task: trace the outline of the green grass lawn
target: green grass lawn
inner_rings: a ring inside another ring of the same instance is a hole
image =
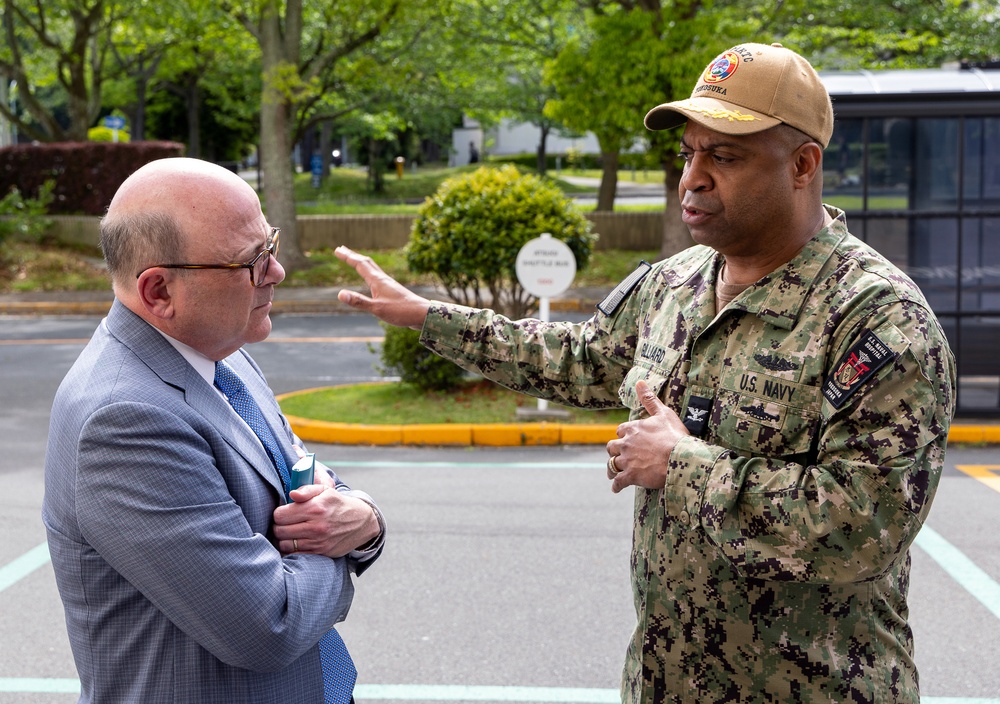
[[[512,423],[529,421],[516,415],[518,407],[533,408],[537,406],[537,400],[503,388],[491,382],[480,379],[468,381],[454,391],[424,392],[409,384],[397,382],[340,386],[290,396],[281,400],[281,408],[286,415],[322,421],[381,425],[412,424],[416,418],[423,424],[458,423]],[[629,419],[626,409],[592,411],[567,408],[550,402],[549,407],[570,411],[570,418],[559,422],[581,424],[618,424]]]

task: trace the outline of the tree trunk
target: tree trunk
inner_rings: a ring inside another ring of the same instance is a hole
[[[690,246],[695,244],[681,218],[680,200],[678,196],[678,189],[682,171],[675,165],[674,160],[663,162],[666,197],[666,205],[664,217],[663,239],[661,243],[660,255],[661,259],[671,256]]]
[[[281,264],[289,273],[307,266],[308,261],[301,249],[298,238],[292,166],[288,106],[282,102],[266,99],[262,101],[261,118],[261,161],[263,172],[263,195],[269,224],[281,228]]]
[[[288,93],[274,83],[281,75],[280,67],[297,64],[301,27],[301,15],[289,17],[286,22],[287,36],[283,30],[276,3],[265,3],[259,26],[263,78],[260,123],[260,161],[263,173],[263,198],[269,224],[281,228],[281,263],[287,273],[305,268],[310,264],[303,252],[298,238],[293,173],[291,158],[292,153],[293,111]],[[296,4],[297,10],[289,9],[290,16],[301,11],[301,6]]]
[[[384,151],[385,141],[372,138],[369,141],[369,187],[372,192],[379,194],[384,193],[385,189],[384,176]]]
[[[539,176],[544,176],[547,171],[546,146],[549,129],[548,125],[540,125],[540,136],[538,145],[536,151],[536,169]]]
[[[188,149],[188,156],[195,158],[201,158],[202,152],[201,148],[200,123],[201,90],[197,76],[189,76],[185,92],[186,114],[188,125],[189,144]]]
[[[148,80],[145,76],[140,74],[136,79],[136,105],[131,114],[132,122],[131,127],[130,140],[136,142],[145,140],[146,98],[147,92]]]
[[[331,156],[332,152],[331,145],[332,122],[328,120],[324,120],[320,126],[320,137],[319,141],[322,164],[322,173],[320,179],[321,184],[325,182],[330,172],[331,166]]]
[[[616,151],[602,151],[601,155],[602,165],[602,176],[598,194],[596,209],[598,211],[613,211],[617,184],[617,175],[619,160],[619,153]]]

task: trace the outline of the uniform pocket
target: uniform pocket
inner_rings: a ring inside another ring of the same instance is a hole
[[[759,456],[787,458],[806,455],[815,449],[820,426],[820,388],[792,382],[787,379],[764,373],[748,366],[743,368],[735,367],[728,370],[721,380],[718,396],[719,420],[715,432],[728,446]]]
[[[680,372],[681,352],[670,348],[653,346],[649,343],[643,343],[647,348],[646,356],[637,355],[634,366],[630,369],[619,389],[619,396],[624,406],[630,409],[632,419],[645,412],[635,390],[636,384],[641,380],[646,381],[652,391],[667,404],[676,409],[678,394],[683,395],[683,376]]]

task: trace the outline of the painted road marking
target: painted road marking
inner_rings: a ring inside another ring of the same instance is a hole
[[[955,465],[956,468],[985,484],[996,491],[1000,493],[1000,465]]]
[[[48,563],[50,559],[46,541],[6,564],[0,567],[0,592],[16,583],[40,567]]]
[[[352,337],[270,337],[261,342],[272,343],[322,343],[326,344],[333,343],[380,343],[384,341],[384,336],[356,336]],[[30,338],[26,339],[8,339],[0,340],[0,345],[48,345],[71,344],[85,345],[91,340],[87,338],[67,338],[63,339],[55,338],[48,339],[44,338]]]
[[[424,685],[388,685],[360,684],[354,692],[357,700],[414,701],[462,701],[497,702],[605,704],[620,701],[617,689],[504,686]],[[914,543],[933,559],[964,589],[1000,619],[1000,585],[965,555],[925,524]],[[481,463],[477,462],[410,462],[378,461],[360,462],[326,461],[325,465],[347,467],[370,466],[395,467],[399,466],[461,468],[503,467],[512,468],[573,468],[590,467],[603,470],[603,463],[560,462],[556,463],[514,462]],[[80,693],[79,680],[70,678],[0,678],[0,693]],[[42,543],[0,568],[0,592],[21,580],[49,561],[47,543]],[[926,697],[921,700],[927,704],[1000,704],[998,698]],[[982,470],[989,478],[997,478],[991,473],[1000,467],[991,465]],[[965,465],[962,470],[979,479],[972,471]]]
[[[924,525],[916,537],[914,544],[923,550],[933,559],[961,586],[978,600],[1000,620],[1000,585],[970,559],[927,525]]]
[[[410,461],[355,461],[317,460],[329,467],[356,468],[361,467],[387,467],[392,468],[407,467],[422,468],[431,467],[454,468],[483,468],[544,469],[548,468],[571,469],[598,469],[607,470],[604,462],[597,463],[575,462],[473,462],[427,461],[422,462]]]
[[[54,338],[50,339],[8,339],[0,340],[0,345],[46,345],[69,344],[77,344],[84,345],[89,342],[89,338],[73,338],[61,339]]]
[[[620,700],[619,690],[613,689],[541,687],[500,686],[426,685],[374,685],[358,684],[354,691],[355,700],[517,702],[528,704],[570,703],[575,704],[617,704]],[[0,678],[0,693],[61,693],[74,694],[80,692],[79,680],[67,678]],[[922,696],[921,701],[925,704],[1000,704],[999,698],[938,697]]]

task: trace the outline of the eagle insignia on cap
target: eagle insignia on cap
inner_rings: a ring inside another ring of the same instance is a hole
[[[705,83],[717,83],[723,81],[732,76],[738,67],[741,61],[739,54],[730,50],[719,55],[706,69],[702,79]]]

